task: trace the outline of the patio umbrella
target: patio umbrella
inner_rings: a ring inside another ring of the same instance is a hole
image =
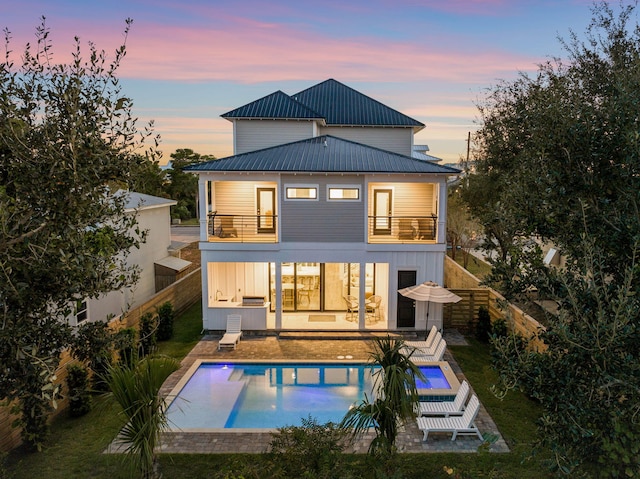
[[[428,333],[428,319],[430,302],[439,303],[458,303],[462,298],[442,287],[432,281],[428,281],[423,283],[398,290],[399,293],[404,296],[419,301],[427,301],[426,318],[426,331],[425,340]]]

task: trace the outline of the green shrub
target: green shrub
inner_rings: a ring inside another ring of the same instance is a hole
[[[72,356],[89,367],[93,373],[92,377],[93,381],[92,387],[97,391],[105,391],[109,389],[104,380],[105,375],[112,363],[114,338],[114,334],[109,327],[107,323],[100,321],[82,323],[77,329],[71,345],[71,352]]]
[[[68,376],[66,380],[68,388],[69,406],[69,413],[71,417],[79,417],[88,413],[92,407],[92,398],[89,392],[89,375],[87,369],[80,365],[72,364],[67,367]]]
[[[172,207],[171,216],[174,220],[175,219],[187,220],[193,217],[190,212],[187,206],[186,207],[180,200],[176,206]]]
[[[9,474],[8,466],[6,464],[7,462],[7,458],[8,454],[4,452],[0,451],[0,479],[9,479],[14,476]]]
[[[157,326],[158,322],[157,317],[150,313],[146,313],[140,317],[139,326],[139,338],[138,345],[139,357],[142,358],[154,352],[156,348],[157,340]]]
[[[117,332],[115,336],[114,343],[117,351],[118,361],[121,364],[130,367],[132,366],[136,356],[136,342],[137,330],[134,328],[126,328]]]
[[[42,401],[42,387],[45,384],[34,384],[33,389],[27,392],[23,392],[20,402],[11,408],[12,414],[20,414],[19,418],[12,423],[12,426],[21,428],[21,437],[27,449],[34,451],[41,451],[45,440],[49,434],[49,426],[48,422],[49,416],[52,410],[51,401]]]
[[[508,332],[507,324],[505,319],[501,318],[493,322],[491,329],[491,333],[493,337],[498,338],[503,338],[507,336]]]
[[[173,336],[174,318],[174,311],[171,302],[167,301],[158,307],[157,312],[158,317],[157,338],[158,341],[164,341],[169,340]]]
[[[483,306],[478,309],[478,320],[476,326],[476,336],[478,340],[484,343],[488,343],[492,331],[492,327],[490,315],[488,309]]]
[[[310,416],[306,419],[302,419],[302,426],[288,426],[279,428],[277,433],[273,434],[270,453],[274,470],[270,472],[272,476],[289,477],[302,477],[325,478],[344,477],[345,470],[342,458],[347,431],[330,422],[323,425],[318,424],[316,419]]]

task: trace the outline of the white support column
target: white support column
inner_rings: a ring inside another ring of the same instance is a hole
[[[200,220],[199,218],[200,228],[200,241],[208,241],[208,229],[207,194],[207,181],[201,175],[198,182],[200,203],[199,201],[199,212]]]
[[[281,270],[282,270],[280,262],[275,262],[275,301],[276,303],[274,308],[275,310],[275,327],[278,331],[282,329],[282,277]]]
[[[366,299],[365,295],[366,289],[366,263],[359,262],[359,298],[358,302],[359,306],[358,311],[358,318],[359,330],[366,329],[366,305],[365,307]]]
[[[203,331],[211,328],[209,323],[210,319],[209,300],[209,296],[208,267],[208,263],[201,264],[201,274],[202,292],[201,297],[202,305]]]
[[[439,186],[438,205],[438,220],[437,239],[437,243],[446,244],[446,223],[447,201],[447,185],[446,178],[443,178]]]

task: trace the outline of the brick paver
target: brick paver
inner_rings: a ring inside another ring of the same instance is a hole
[[[161,394],[166,395],[172,390],[188,369],[197,359],[226,360],[335,360],[339,356],[351,356],[356,360],[367,360],[370,349],[369,341],[365,339],[280,339],[275,336],[244,336],[236,350],[217,351],[219,336],[207,335],[199,342],[182,362],[181,368],[168,379],[162,387]],[[269,443],[272,437],[270,433],[238,430],[231,430],[223,432],[188,432],[184,431],[164,433],[162,439],[160,448],[162,452],[181,453],[259,453],[267,451]],[[451,433],[430,433],[428,441],[424,442],[415,422],[409,422],[396,440],[400,452],[476,452],[481,442],[476,436],[460,436],[454,441],[450,441]],[[476,423],[482,433],[491,433],[497,435],[498,439],[489,449],[494,452],[509,452],[508,447],[485,408],[482,405]],[[454,331],[446,331],[444,336],[448,344],[466,344],[463,337]],[[352,452],[365,453],[373,436],[373,432],[353,446]],[[449,362],[461,382],[464,378],[463,373],[448,350],[444,359]]]

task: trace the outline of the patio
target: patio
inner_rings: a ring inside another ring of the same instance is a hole
[[[207,335],[199,342],[182,362],[181,368],[166,381],[161,390],[161,394],[167,395],[189,368],[197,359],[254,360],[334,360],[339,356],[351,355],[355,360],[367,361],[369,352],[369,342],[365,339],[352,339],[358,336],[346,336],[350,339],[336,339],[330,332],[324,333],[288,334],[285,339],[274,336],[244,336],[237,350],[217,351],[219,336]],[[266,451],[272,437],[271,433],[248,430],[230,430],[226,432],[170,432],[163,435],[161,447],[162,452],[171,453],[261,453]],[[482,441],[472,436],[461,436],[455,441],[450,440],[451,434],[432,433],[426,443],[422,442],[422,434],[413,422],[408,424],[397,440],[397,445],[400,452],[475,452]],[[493,452],[509,452],[508,447],[485,408],[482,405],[476,422],[481,432],[495,434],[499,439],[489,448]],[[444,336],[449,345],[466,345],[464,338],[455,331],[445,331]],[[460,382],[466,378],[447,349],[444,359],[449,362]],[[366,453],[369,444],[373,434],[355,444],[349,452]],[[339,333],[341,337],[345,337],[344,333]]]

